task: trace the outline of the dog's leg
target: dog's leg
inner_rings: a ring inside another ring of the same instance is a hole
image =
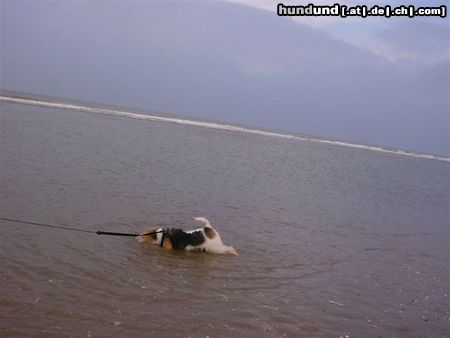
[[[218,254],[231,255],[238,255],[237,251],[231,246],[227,246],[223,245],[222,246],[216,247],[211,247],[206,250],[207,251]]]
[[[235,256],[239,255],[235,249],[233,247],[229,246],[227,248],[227,252],[225,253],[232,255],[237,255]]]

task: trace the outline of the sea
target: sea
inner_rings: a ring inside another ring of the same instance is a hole
[[[0,217],[92,231],[84,232],[0,220],[0,337],[392,337],[450,337],[450,213],[450,158],[402,151],[217,123],[81,104],[16,97],[0,96]],[[95,230],[141,233],[149,225],[176,227],[188,230],[198,227],[194,219],[198,216],[206,217],[219,232],[224,243],[236,248],[238,256],[167,250],[141,243],[132,237],[98,236]]]

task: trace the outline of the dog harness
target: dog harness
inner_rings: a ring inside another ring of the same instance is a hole
[[[200,231],[195,231],[191,233],[186,232],[181,229],[173,228],[169,228],[171,229],[166,229],[162,231],[160,246],[163,247],[164,240],[167,236],[171,242],[174,249],[178,250],[182,250],[189,245],[194,246],[202,245],[205,241],[204,234]]]

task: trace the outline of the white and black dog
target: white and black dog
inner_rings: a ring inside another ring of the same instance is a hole
[[[171,250],[192,250],[203,251],[218,254],[226,254],[237,255],[236,250],[231,246],[224,245],[219,234],[212,226],[206,218],[202,217],[197,217],[194,219],[204,227],[189,231],[185,231],[181,229],[174,228],[150,227],[138,237],[139,243],[150,243]]]

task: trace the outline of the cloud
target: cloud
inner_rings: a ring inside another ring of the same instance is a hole
[[[334,36],[347,42],[369,50],[392,61],[411,62],[428,62],[441,61],[450,56],[450,24],[439,17],[396,18],[370,17],[371,18],[349,17],[344,19],[339,17],[299,17],[284,18],[325,31]],[[276,15],[277,2],[260,0],[229,0],[231,2],[268,11]],[[349,0],[339,2],[340,4],[350,6],[363,4],[369,7],[382,4],[375,0],[366,1]],[[325,0],[313,1],[305,0],[297,1],[283,2],[290,5],[307,5],[311,3],[318,5],[330,5],[334,3]],[[404,2],[395,0],[388,3],[392,8],[396,6],[405,5]],[[428,1],[427,6],[441,6],[440,1]]]
[[[422,60],[427,62],[440,61],[450,57],[450,29],[448,25],[434,23],[434,22],[415,20],[409,20],[392,23],[393,24],[377,33],[376,38],[380,44],[380,46],[384,46],[388,52],[395,54],[397,58],[406,59]]]

